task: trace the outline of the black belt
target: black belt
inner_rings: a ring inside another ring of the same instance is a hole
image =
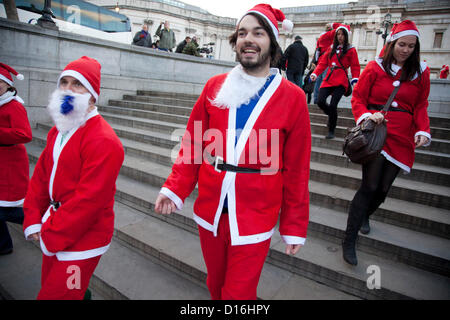
[[[261,171],[262,170],[253,168],[241,167],[229,164],[223,162],[223,158],[219,156],[213,157],[211,156],[209,157],[214,159],[214,161],[210,161],[209,163],[214,166],[214,169],[219,172],[224,171],[229,171],[239,173],[261,173]]]
[[[382,105],[372,104],[370,104],[367,106],[368,110],[375,110],[380,111],[382,110],[384,106]],[[413,113],[404,109],[398,107],[394,107],[390,106],[388,109],[388,111],[394,111],[401,112],[405,112],[410,114],[413,115]]]
[[[0,147],[8,147],[15,146],[15,144],[0,144]]]
[[[60,206],[61,205],[60,202],[54,201],[50,201],[50,205],[53,206],[53,207],[56,211]]]

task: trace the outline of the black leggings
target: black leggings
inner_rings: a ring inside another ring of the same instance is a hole
[[[362,180],[361,185],[354,197],[350,206],[349,214],[347,224],[346,236],[350,239],[355,239],[365,217],[369,217],[384,202],[389,190],[398,174],[400,170],[400,168],[391,162],[387,160],[381,153],[377,158],[362,166]]]
[[[338,104],[345,92],[344,86],[338,86],[336,87],[324,87],[320,88],[318,97],[318,101],[317,103],[319,107],[323,110],[326,115],[328,115],[328,130],[334,133],[337,123],[337,108]],[[330,95],[332,95],[331,100],[329,105],[326,100]]]

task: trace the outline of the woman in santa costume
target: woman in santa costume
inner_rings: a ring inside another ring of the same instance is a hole
[[[22,81],[23,75],[19,74],[12,68],[6,64],[0,63],[0,255],[12,253],[13,249],[12,240],[9,233],[6,221],[22,224],[24,216],[22,207],[27,190],[29,181],[29,165],[27,153],[24,144],[32,141],[32,133],[28,119],[26,110],[23,105],[24,101],[17,95],[17,91],[14,87],[12,75]]]
[[[212,299],[256,299],[258,282],[270,244],[270,240],[280,215],[279,231],[286,245],[286,254],[295,254],[304,243],[309,219],[309,196],[308,187],[311,144],[310,126],[305,94],[300,88],[281,77],[276,68],[278,49],[278,21],[282,21],[285,27],[289,23],[282,12],[266,4],[259,4],[246,13],[239,21],[235,32],[230,38],[230,43],[236,52],[239,64],[228,73],[215,76],[208,81],[192,111],[176,162],[156,201],[155,211],[166,215],[182,207],[184,201],[198,184],[198,195],[194,207],[194,219],[198,224],[201,246],[208,273],[207,283]]]
[[[450,67],[447,65],[443,65],[440,71],[440,73],[439,78],[442,79],[447,79],[448,76],[450,71]]]
[[[427,111],[428,103],[427,99],[430,91],[430,70],[420,59],[419,31],[413,21],[406,20],[393,26],[385,47],[377,58],[366,66],[353,93],[352,101],[352,111],[357,124],[369,119],[379,123],[387,119],[387,139],[381,153],[378,157],[362,166],[362,182],[351,203],[343,245],[343,254],[345,261],[353,265],[357,264],[355,244],[359,229],[364,235],[370,232],[368,218],[384,201],[389,190],[400,170],[409,173],[414,161],[414,152],[416,148],[429,145],[431,141],[429,122]],[[395,87],[401,85],[393,101],[386,114],[380,112]]]
[[[52,93],[48,108],[55,125],[48,133],[46,146],[35,167],[24,203],[25,218],[23,227],[26,239],[39,241],[43,254],[41,286],[37,299],[83,299],[90,279],[102,255],[108,250],[114,230],[114,197],[116,189],[115,183],[124,158],[124,153],[122,145],[112,128],[99,114],[94,104],[98,99],[100,88],[101,66],[96,60],[88,57],[83,57],[68,64],[59,77],[56,90]]]
[[[319,93],[317,105],[328,115],[328,132],[327,139],[333,139],[335,130],[337,123],[337,107],[340,100],[350,86],[357,82],[360,72],[360,65],[356,49],[349,44],[349,40],[350,26],[342,24],[336,28],[333,45],[328,48],[327,52],[320,57],[317,67],[311,75],[311,80],[315,81],[319,75],[327,69],[328,70],[321,85]],[[349,82],[347,69],[350,68],[353,79]],[[326,100],[330,95],[332,96],[329,105]]]

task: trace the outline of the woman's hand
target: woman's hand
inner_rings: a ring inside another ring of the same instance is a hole
[[[374,113],[370,116],[367,118],[373,121],[378,124],[379,124],[384,120],[384,116],[381,112],[378,112]]]
[[[311,74],[310,78],[312,81],[316,81],[317,77],[315,74]]]
[[[414,139],[416,149],[417,148],[423,146],[424,144],[428,143],[428,138],[426,136],[420,135],[416,135]]]

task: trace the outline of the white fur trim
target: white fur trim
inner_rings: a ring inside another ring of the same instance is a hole
[[[420,135],[424,136],[428,138],[428,142],[423,145],[423,147],[426,147],[430,145],[432,140],[431,137],[431,135],[427,132],[423,131],[419,131],[415,133],[415,137]]]
[[[110,242],[108,245],[101,247],[88,250],[80,251],[61,251],[56,253],[56,256],[59,261],[68,261],[83,260],[92,258],[103,254],[109,249],[110,245]]]
[[[19,80],[24,80],[24,76],[21,74],[19,74],[15,77]]]
[[[386,42],[391,42],[396,40],[404,36],[413,35],[417,36],[420,40],[420,35],[417,31],[413,30],[404,30],[406,31],[399,32],[393,35],[391,35],[391,34],[387,37]]]
[[[30,235],[41,231],[42,225],[43,224],[35,224],[27,227],[24,231],[25,239],[28,240],[32,240],[29,237]]]
[[[357,123],[358,126],[363,120],[364,120],[372,115],[372,113],[365,113],[359,117],[356,123]]]
[[[381,153],[387,160],[393,163],[402,169],[407,173],[410,173],[411,168],[404,164],[400,162],[391,156],[386,152],[383,150],[382,149]]]
[[[98,95],[96,91],[93,88],[89,81],[80,73],[74,70],[66,70],[61,73],[57,83],[57,87],[59,88],[60,81],[62,77],[67,76],[71,76],[80,81],[85,88],[92,94],[95,99],[95,101],[98,101]]]
[[[297,244],[304,245],[306,240],[306,239],[302,237],[292,236],[281,235],[281,236],[283,240],[286,244],[297,245]]]
[[[45,213],[41,220],[42,225],[43,224],[47,221],[51,214],[51,207],[53,206],[50,206]]]
[[[169,189],[164,187],[162,189],[161,187],[160,193],[164,195],[174,202],[178,210],[181,210],[183,206],[183,201],[174,193]]]
[[[20,199],[22,200],[12,201],[6,201],[0,200],[0,207],[19,207],[23,205],[24,201],[24,199]]]
[[[0,75],[0,80],[1,80],[5,81],[8,85],[13,86],[13,82],[1,74]]]

